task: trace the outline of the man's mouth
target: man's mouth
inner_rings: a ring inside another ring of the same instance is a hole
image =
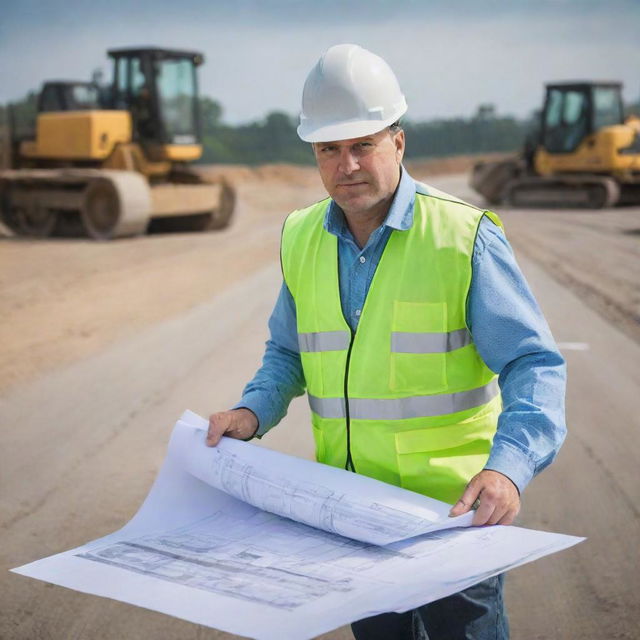
[[[341,187],[354,187],[364,185],[368,183],[360,181],[362,182],[342,183],[340,183],[336,186]]]

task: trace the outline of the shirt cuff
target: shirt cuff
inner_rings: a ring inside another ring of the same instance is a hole
[[[232,407],[232,410],[242,408],[252,411],[258,420],[258,427],[253,437],[260,438],[267,433],[270,428],[267,417],[268,411],[258,394],[249,393],[249,394],[244,395],[240,401]]]
[[[516,486],[520,494],[522,493],[535,474],[536,466],[534,461],[524,452],[521,449],[501,440],[494,443],[488,460],[483,469],[498,471],[510,479]]]

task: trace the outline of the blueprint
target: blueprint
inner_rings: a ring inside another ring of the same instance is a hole
[[[174,450],[181,458],[181,465],[197,478],[247,503],[265,510],[323,530],[366,542],[382,545],[432,531],[470,525],[474,514],[470,513],[454,518],[448,516],[450,505],[376,480],[232,439],[225,437],[215,449],[203,449],[199,446],[202,435],[193,429],[194,424],[206,429],[208,423],[195,414],[187,412],[178,424],[184,429],[174,438]]]
[[[85,592],[117,599],[243,636],[279,640],[311,638],[351,621],[386,611],[403,611],[454,593],[488,577],[576,544],[581,538],[514,527],[470,527],[464,518],[452,529],[448,505],[361,476],[226,438],[214,450],[205,446],[206,421],[187,411],[174,427],[165,463],[141,509],[123,529],[83,546],[18,568],[15,572]]]

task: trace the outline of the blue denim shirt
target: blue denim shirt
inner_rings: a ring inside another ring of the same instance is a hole
[[[467,323],[477,349],[487,366],[499,376],[503,407],[486,468],[501,472],[512,480],[521,493],[533,476],[552,462],[565,437],[564,399],[566,371],[564,360],[556,346],[544,317],[517,264],[510,246],[500,228],[485,216],[480,223],[472,260],[472,278],[467,304]],[[259,421],[258,436],[263,435],[283,418],[292,399],[304,393],[305,383],[298,349],[295,302],[284,282],[269,322],[270,338],[267,342],[262,366],[244,390],[242,399],[234,408],[245,407],[254,412]],[[365,247],[360,249],[348,228],[343,213],[337,204],[331,200],[324,222],[325,230],[337,236],[341,303],[344,315],[354,332],[373,276],[391,232],[408,230],[413,222],[413,207],[416,193],[428,193],[428,187],[417,182],[403,169],[401,179],[386,219],[370,236]]]

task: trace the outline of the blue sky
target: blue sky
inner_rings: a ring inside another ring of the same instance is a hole
[[[339,42],[355,42],[383,56],[393,67],[407,98],[411,120],[472,115],[480,103],[494,102],[499,112],[524,116],[541,103],[544,82],[581,79],[608,79],[624,81],[626,100],[640,99],[640,3],[636,0],[499,0],[394,0],[194,0],[141,2],[117,0],[98,2],[71,0],[4,0],[0,25],[0,103],[18,98],[47,79],[89,79],[92,71],[100,66],[109,78],[111,71],[104,52],[110,47],[152,45],[193,49],[204,52],[207,62],[200,70],[201,91],[223,103],[225,121],[236,123],[257,119],[276,109],[297,115],[303,80],[321,52]]]

